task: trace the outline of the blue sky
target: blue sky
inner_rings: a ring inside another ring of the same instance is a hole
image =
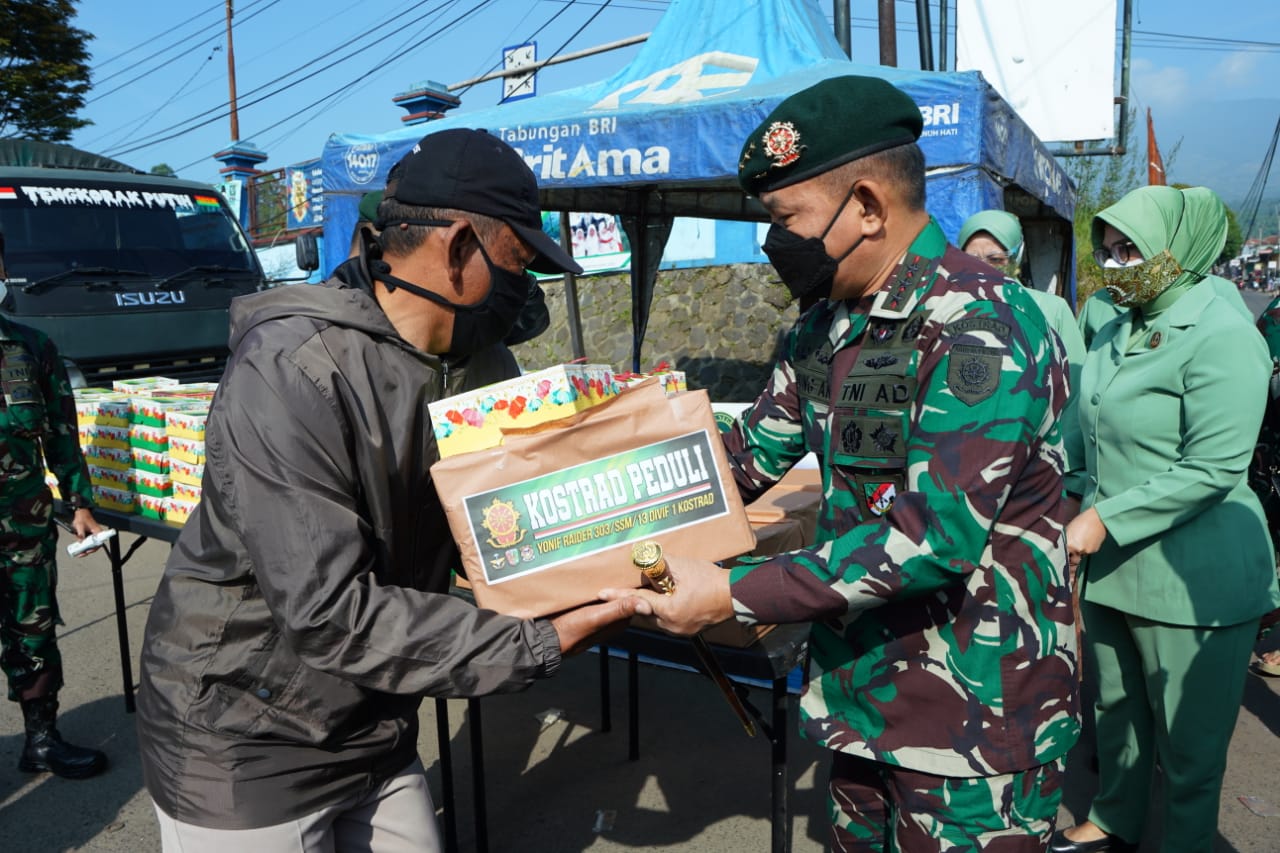
[[[234,46],[241,136],[270,154],[262,168],[277,168],[317,156],[331,131],[382,131],[399,125],[404,111],[392,104],[391,97],[426,79],[452,84],[483,74],[500,63],[501,48],[536,36],[541,59],[652,31],[670,0],[455,0],[235,0]],[[1193,0],[1135,0],[1132,94],[1141,121],[1151,107],[1162,151],[1181,145],[1170,166],[1170,180],[1214,186],[1231,203],[1244,197],[1257,173],[1280,113],[1280,4],[1272,0],[1239,0],[1211,5]],[[229,119],[221,117],[228,94],[225,46],[225,0],[80,0],[77,25],[95,35],[92,47],[95,87],[83,115],[96,123],[74,135],[73,143],[147,169],[163,161],[190,179],[217,181],[219,164],[210,157],[231,140]],[[537,85],[546,93],[609,75],[635,54],[635,46],[543,70]],[[853,58],[874,64],[878,58],[873,2],[853,0]],[[897,0],[900,66],[919,67],[914,0]],[[463,95],[463,111],[491,106],[501,97],[499,82],[475,85]],[[813,0],[829,20],[831,0]],[[1268,196],[1280,194],[1279,173],[1269,185]]]

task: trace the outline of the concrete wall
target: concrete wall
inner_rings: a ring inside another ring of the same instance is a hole
[[[796,321],[798,310],[770,264],[737,264],[725,266],[663,271],[658,275],[647,332],[641,352],[641,366],[645,371],[664,360],[686,373],[690,389],[706,389],[715,402],[749,402],[755,399],[770,374],[781,335]],[[577,281],[584,346],[588,362],[611,364],[616,371],[628,371],[631,365],[631,320],[630,283],[628,275],[583,277]],[[552,326],[540,337],[513,349],[524,369],[533,370],[573,359],[562,280],[542,282],[552,317]]]

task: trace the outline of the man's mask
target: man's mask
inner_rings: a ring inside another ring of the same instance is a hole
[[[472,354],[483,350],[503,340],[513,327],[535,284],[533,276],[527,272],[515,273],[499,267],[492,261],[483,245],[477,241],[478,248],[487,265],[490,277],[490,289],[481,302],[470,305],[454,303],[443,296],[392,275],[388,264],[381,260],[371,260],[369,266],[371,276],[392,290],[399,287],[444,306],[454,308],[454,321],[449,353],[460,356]]]
[[[832,291],[834,275],[840,263],[860,245],[866,235],[861,236],[838,258],[833,258],[827,252],[823,241],[834,225],[852,197],[854,190],[853,186],[819,237],[803,237],[778,224],[770,225],[762,248],[794,298],[829,298]]]

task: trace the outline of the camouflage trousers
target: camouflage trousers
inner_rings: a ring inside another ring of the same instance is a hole
[[[0,667],[7,678],[9,699],[17,701],[20,691],[31,685],[44,672],[52,678],[51,689],[56,690],[62,685],[61,659],[56,642],[55,625],[61,624],[56,601],[56,571],[55,554],[57,534],[52,519],[53,500],[48,489],[41,479],[29,488],[0,487]]]
[[[957,778],[931,775],[836,752],[831,770],[828,806],[832,823],[832,850],[842,853],[925,853],[987,851],[1002,853],[1028,853],[1045,850],[1054,827],[1061,794],[1062,769],[1060,760],[1017,773],[989,777]]]

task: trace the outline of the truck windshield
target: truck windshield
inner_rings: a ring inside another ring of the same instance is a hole
[[[42,180],[38,183],[0,186],[0,233],[4,235],[6,275],[11,279],[62,281],[75,278],[76,269],[114,269],[161,278],[177,275],[194,267],[208,266],[231,272],[257,273],[256,260],[240,229],[214,192],[158,191],[150,186],[113,182]]]

